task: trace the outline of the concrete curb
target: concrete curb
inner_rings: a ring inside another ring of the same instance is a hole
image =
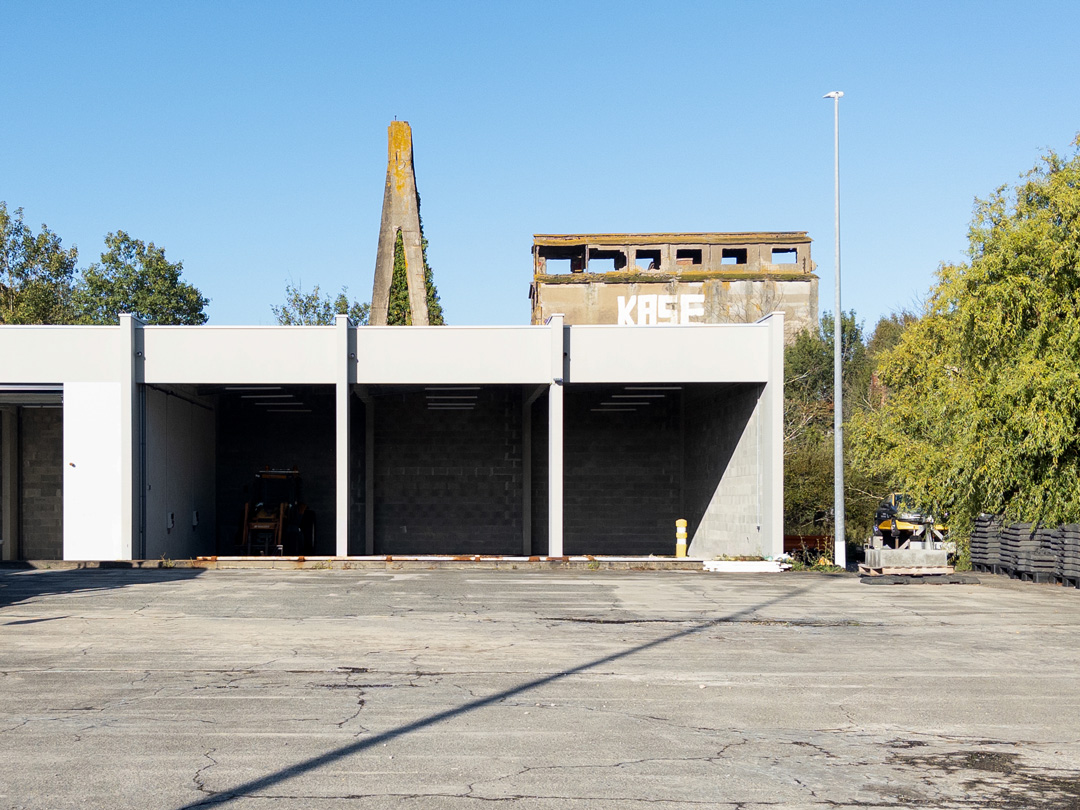
[[[703,560],[690,558],[605,557],[489,557],[464,555],[453,557],[388,556],[370,557],[216,557],[172,560],[168,559],[119,561],[99,560],[43,560],[7,561],[0,564],[0,569],[70,570],[88,569],[119,570],[196,569],[211,570],[256,569],[291,570],[580,570],[688,571],[703,572]]]

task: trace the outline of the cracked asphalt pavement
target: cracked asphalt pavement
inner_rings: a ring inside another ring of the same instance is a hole
[[[520,570],[284,571],[0,570],[0,808],[315,808],[475,808],[489,806],[639,810],[643,808],[1080,808],[1080,591],[982,577],[982,585],[866,587],[853,577],[809,574],[721,575],[691,572],[535,571]]]

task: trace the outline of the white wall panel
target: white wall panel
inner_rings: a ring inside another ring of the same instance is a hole
[[[215,487],[214,413],[182,397],[147,388],[146,482],[146,559],[168,558],[179,559],[214,553]],[[193,521],[198,511],[198,522]]]
[[[148,327],[143,330],[144,352],[141,382],[160,384],[320,383],[329,384],[335,382],[335,370],[343,360],[338,357],[334,327]]]
[[[357,332],[356,382],[378,384],[438,384],[461,383],[486,384],[520,384],[550,382],[550,334],[548,329],[540,327],[362,327]]]
[[[0,329],[1,383],[52,383],[120,380],[125,373],[130,359],[124,349],[123,335],[119,327],[99,326],[5,326]]]
[[[123,512],[121,454],[121,384],[105,382],[65,382],[64,390],[64,559],[85,560],[113,560],[130,558],[130,549],[124,549],[120,522],[127,519]]]
[[[198,526],[193,529],[191,555],[212,554],[216,549],[216,420],[214,412],[203,408],[194,407],[192,412],[193,472],[192,509],[198,512]]]
[[[769,328],[763,324],[730,326],[574,326],[570,328],[569,346],[570,364],[568,381],[576,383],[597,382],[766,382],[769,369]]]

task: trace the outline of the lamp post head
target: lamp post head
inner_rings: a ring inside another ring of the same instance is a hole
[[[844,96],[844,93],[841,91],[833,91],[826,94],[822,98],[829,98],[838,99]]]

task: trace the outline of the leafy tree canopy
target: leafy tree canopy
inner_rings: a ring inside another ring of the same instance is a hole
[[[987,200],[978,200],[969,233],[969,263],[941,266],[922,317],[905,328],[896,346],[883,355],[879,373],[888,391],[880,404],[856,416],[854,426],[856,458],[935,510],[952,510],[951,523],[964,534],[980,511],[1004,513],[1011,519],[1058,522],[1080,521],[1080,137],[1076,138],[1071,156],[1050,152],[1013,187],[1000,186]]]
[[[315,285],[310,293],[303,292],[302,288],[289,283],[286,287],[285,295],[286,301],[280,306],[271,306],[279,325],[332,325],[337,314],[347,314],[355,325],[367,325],[370,311],[370,303],[360,303],[349,299],[347,287],[342,287],[341,292],[334,298],[320,292],[319,286]]]
[[[120,312],[135,315],[148,324],[181,325],[198,325],[206,322],[205,308],[209,302],[195,287],[181,280],[182,262],[168,262],[163,249],[134,238],[121,230],[105,236],[106,251],[101,254],[101,262],[90,265],[83,273],[73,297],[76,315],[80,323],[101,324],[117,323]]]
[[[387,325],[412,326],[412,320],[406,273],[406,265],[402,233],[398,231],[396,237],[394,251],[394,259],[388,305]]]
[[[785,350],[785,484],[785,531],[790,534],[814,534],[822,532],[821,518],[833,505],[833,438],[834,434],[833,355],[834,317],[826,312],[816,328],[802,331]],[[844,408],[846,416],[866,405],[874,360],[853,310],[842,314],[842,339]],[[852,539],[861,539],[876,501],[881,497],[880,484],[850,464],[850,454],[845,454],[845,507],[846,523]],[[879,322],[875,336],[883,329]]]
[[[422,225],[421,221],[421,242],[426,293],[426,302],[428,311],[429,325],[445,325],[444,316],[438,292],[433,279],[433,272],[427,260],[427,251],[428,241],[423,236]]]
[[[77,260],[77,251],[75,247],[65,250],[59,237],[42,224],[41,233],[36,234],[24,223],[22,208],[9,212],[5,202],[0,202],[0,302],[0,323],[15,324],[54,324],[71,322],[71,295]]]
[[[387,325],[412,325],[412,313],[409,298],[403,238],[400,229],[395,237],[394,260],[388,305]],[[421,244],[429,325],[445,325],[444,316],[438,292],[433,280],[433,272],[428,263],[427,256],[428,241],[423,235],[423,222],[420,218]]]

